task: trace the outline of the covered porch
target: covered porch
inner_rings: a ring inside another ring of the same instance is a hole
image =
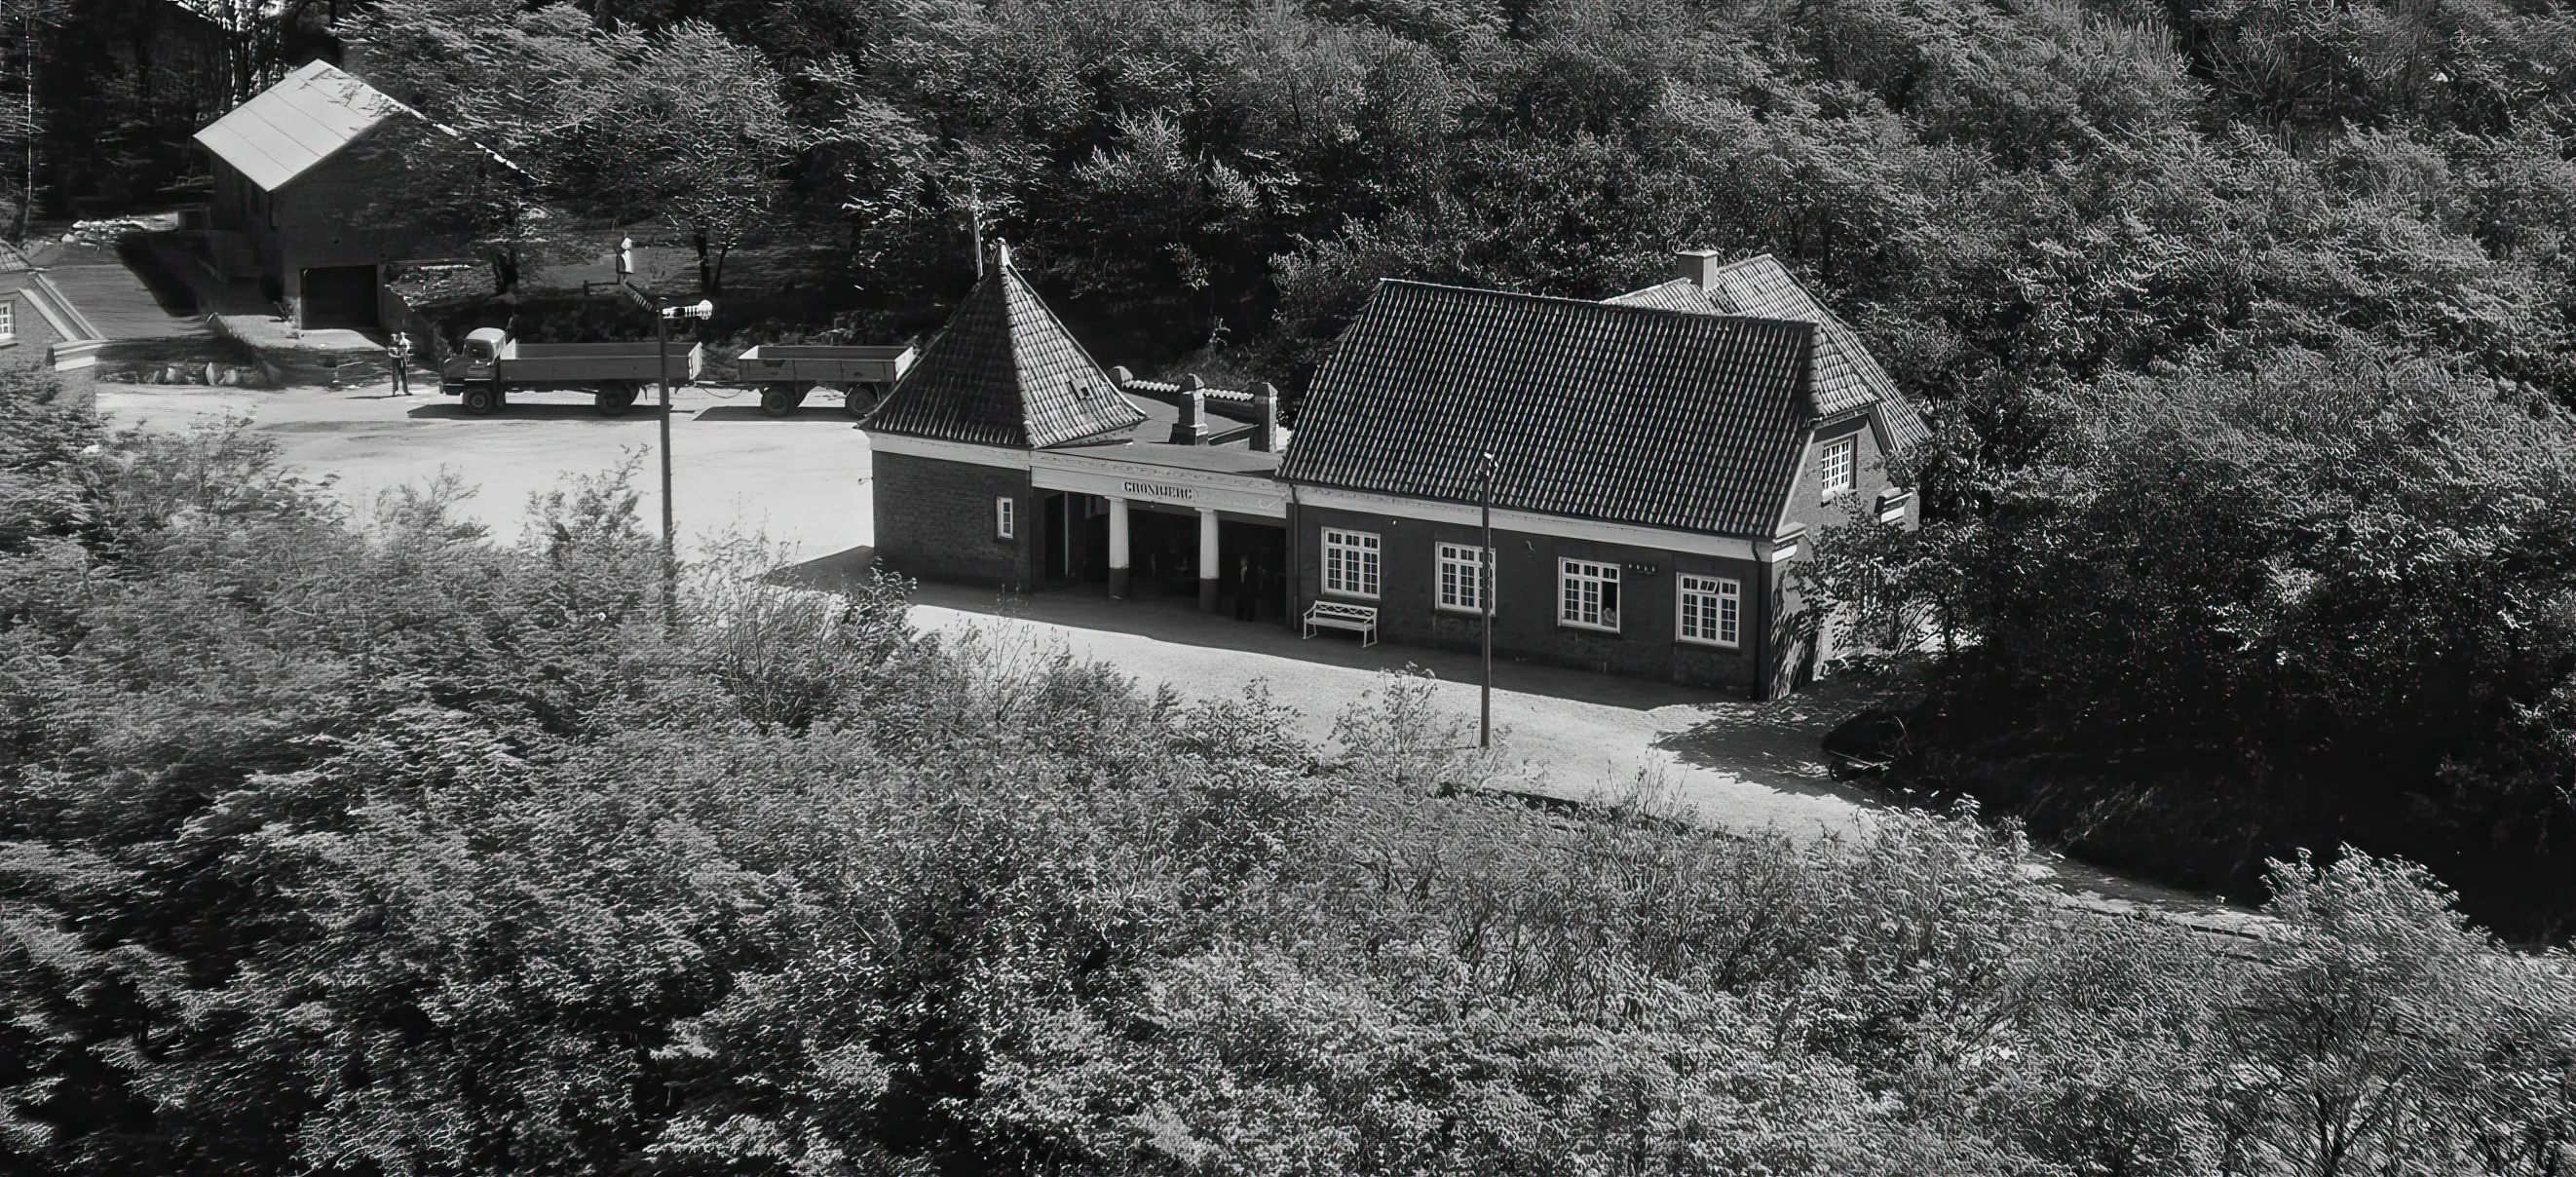
[[[1111,599],[1191,600],[1205,612],[1230,612],[1240,620],[1282,619],[1287,613],[1289,562],[1286,489],[1269,476],[1276,454],[1151,444],[1035,452],[1031,480],[1040,497],[1040,564],[1047,587],[1104,582]]]

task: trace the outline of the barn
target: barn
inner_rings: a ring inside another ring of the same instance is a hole
[[[438,251],[412,197],[417,159],[424,152],[471,152],[498,163],[498,159],[334,65],[318,61],[303,66],[199,132],[194,139],[210,156],[213,184],[207,219],[219,267],[234,275],[256,275],[268,297],[288,305],[303,328],[379,328],[379,292],[386,264]]]

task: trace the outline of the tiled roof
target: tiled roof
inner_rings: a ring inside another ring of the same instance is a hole
[[[869,423],[869,430],[1015,448],[1043,448],[1129,430],[1145,417],[1076,341],[1013,266],[1002,262],[992,267],[901,380]]]
[[[1771,255],[1765,254],[1724,266],[1715,273],[1705,298],[1717,312],[1810,322],[1817,325],[1815,386],[1816,410],[1826,418],[1874,404],[1880,405],[1892,447],[1901,450],[1929,439],[1930,431],[1916,408],[1863,345],[1856,332],[1819,302]],[[1619,298],[1631,299],[1665,287],[1652,287]]]
[[[1498,454],[1495,505],[1552,514],[1741,536],[1769,537],[1793,481],[1808,421],[1802,407],[1813,329],[1809,323],[1693,313],[1386,280],[1379,284],[1309,388],[1281,476],[1300,483],[1461,502],[1476,501],[1476,455],[1486,449]]]
[[[1688,279],[1678,278],[1603,300],[1609,304],[1643,307],[1706,314],[1725,313],[1709,300],[1696,283]]]
[[[419,116],[406,106],[326,62],[317,61],[300,68],[197,133],[195,140],[266,191],[275,192],[397,113]]]

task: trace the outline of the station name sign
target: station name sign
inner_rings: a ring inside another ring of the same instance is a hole
[[[1193,488],[1127,480],[1122,484],[1127,494],[1146,498],[1177,501],[1193,500],[1197,493]]]

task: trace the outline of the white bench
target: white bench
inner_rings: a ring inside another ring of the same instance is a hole
[[[1318,627],[1350,630],[1361,634],[1363,649],[1377,641],[1378,613],[1377,607],[1328,601],[1317,601],[1311,605],[1304,616],[1304,638],[1311,638]]]

